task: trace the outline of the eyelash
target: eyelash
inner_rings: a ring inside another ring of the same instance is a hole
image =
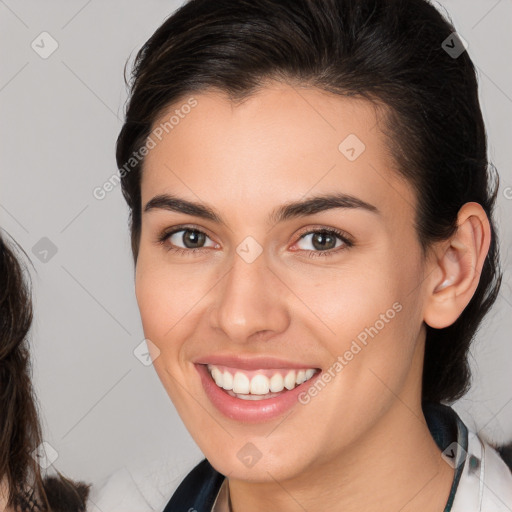
[[[352,247],[355,245],[351,238],[344,232],[335,228],[319,228],[306,231],[299,235],[296,243],[307,235],[319,233],[331,235],[334,235],[343,242],[344,246],[333,249],[322,251],[308,251],[308,258],[326,257],[330,257],[337,254],[342,251]],[[172,230],[162,232],[157,241],[168,251],[178,255],[196,255],[203,252],[209,248],[198,248],[186,249],[179,247],[170,247],[166,245],[168,240],[172,235],[182,231],[195,231],[205,235],[210,238],[205,232],[195,227],[194,226],[183,226],[175,226]]]

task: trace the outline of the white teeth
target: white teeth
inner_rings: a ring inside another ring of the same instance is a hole
[[[287,374],[284,379],[284,386],[289,390],[293,389],[295,387],[296,381],[296,375],[294,370],[290,370]]]
[[[299,385],[303,383],[306,379],[305,372],[305,370],[300,370],[297,372],[296,383],[298,385]]]
[[[250,382],[248,377],[244,374],[240,372],[236,372],[233,379],[233,386],[232,388],[234,393],[241,394],[249,394],[250,390]]]
[[[250,400],[257,399],[254,397],[266,395],[265,398],[272,397],[286,389],[291,390],[314,376],[317,371],[311,368],[306,370],[302,369],[298,370],[289,370],[284,377],[277,369],[270,379],[266,375],[260,374],[256,374],[250,379],[246,374],[241,371],[236,371],[234,375],[228,370],[222,371],[214,365],[207,365],[213,379],[218,386],[230,392],[231,396],[238,395],[242,399]]]
[[[309,380],[316,372],[316,370],[312,369],[307,369],[306,372],[305,376],[306,376],[305,380]]]
[[[284,388],[284,380],[281,374],[277,373],[270,378],[270,384],[269,388],[271,392],[281,392]]]
[[[223,389],[228,390],[232,390],[233,388],[233,376],[228,371],[224,371],[223,376],[223,386],[222,384]]]
[[[232,396],[243,400],[254,401],[269,399],[279,395],[279,393],[268,393],[267,395],[263,395],[241,394],[236,394],[231,391],[227,392]]]
[[[214,380],[219,387],[222,387],[223,385],[223,375],[221,371],[217,368],[213,367],[213,368],[211,371],[212,376]]]
[[[251,379],[250,386],[250,393],[257,395],[263,395],[268,393],[270,384],[269,380],[266,376],[262,375],[256,375]]]

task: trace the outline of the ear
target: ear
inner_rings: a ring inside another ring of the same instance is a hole
[[[431,327],[441,329],[449,326],[455,322],[472,298],[477,288],[485,259],[490,245],[491,233],[489,221],[485,212],[480,203],[470,202],[463,205],[459,211],[457,221],[457,230],[451,238],[436,245],[433,249],[433,258],[427,282],[427,294],[424,312],[424,321]]]

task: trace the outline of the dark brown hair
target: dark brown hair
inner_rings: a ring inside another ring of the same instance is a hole
[[[122,190],[131,212],[132,251],[136,263],[140,235],[142,158],[127,169],[126,164],[145,143],[156,121],[170,105],[175,104],[189,94],[212,89],[223,91],[233,99],[241,99],[253,93],[269,79],[313,87],[344,96],[362,97],[386,107],[387,117],[386,136],[400,173],[415,188],[418,204],[415,221],[418,238],[425,252],[433,242],[448,239],[456,230],[457,213],[464,203],[474,201],[482,205],[491,223],[492,239],[475,295],[455,323],[444,329],[427,328],[422,394],[425,401],[452,401],[463,396],[470,386],[470,371],[467,359],[470,344],[483,318],[496,299],[501,281],[497,240],[493,212],[498,186],[498,177],[493,182],[487,157],[486,135],[479,103],[476,72],[467,50],[456,56],[447,49],[462,48],[453,26],[427,0],[191,0],[165,21],[138,52],[133,67],[125,122],[118,137],[116,157],[121,176]]]
[[[0,481],[5,478],[7,483],[8,499],[7,506],[20,511],[30,510],[59,512],[84,511],[89,487],[82,482],[76,483],[66,478],[57,471],[59,475],[43,478],[39,464],[32,455],[42,442],[42,435],[35,398],[31,381],[29,349],[27,338],[33,317],[30,286],[28,280],[29,275],[11,247],[7,246],[0,232]]]

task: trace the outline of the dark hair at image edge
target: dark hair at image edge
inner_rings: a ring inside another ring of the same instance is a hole
[[[143,159],[127,171],[120,170],[146,142],[156,120],[170,107],[190,95],[208,90],[222,91],[235,101],[247,97],[270,80],[277,80],[298,87],[313,87],[343,96],[365,98],[384,108],[385,122],[383,127],[390,151],[397,164],[397,172],[413,186],[417,196],[416,227],[418,238],[425,253],[433,242],[445,240],[455,232],[458,211],[464,203],[473,201],[482,205],[491,223],[492,239],[476,293],[455,324],[443,329],[427,328],[422,394],[422,399],[436,402],[457,400],[468,391],[471,379],[468,358],[470,345],[482,320],[496,299],[501,281],[497,237],[493,216],[499,177],[490,175],[493,168],[487,161],[486,133],[479,103],[475,68],[466,51],[454,60],[440,45],[455,29],[428,1],[418,0],[190,0],[165,21],[138,52],[133,67],[125,121],[117,141],[116,157],[124,196],[129,206],[133,255],[136,263],[140,235],[141,213],[140,185]]]
[[[29,276],[14,251],[15,244],[7,245],[0,231],[0,431],[0,481],[5,478],[8,495],[7,507],[13,507],[16,511],[39,510],[58,512],[85,511],[85,505],[90,487],[81,482],[77,483],[66,478],[57,470],[57,476],[42,477],[39,463],[32,456],[32,452],[42,443],[42,435],[34,392],[31,381],[31,369],[27,337],[32,321],[33,314],[30,288],[25,276]]]

